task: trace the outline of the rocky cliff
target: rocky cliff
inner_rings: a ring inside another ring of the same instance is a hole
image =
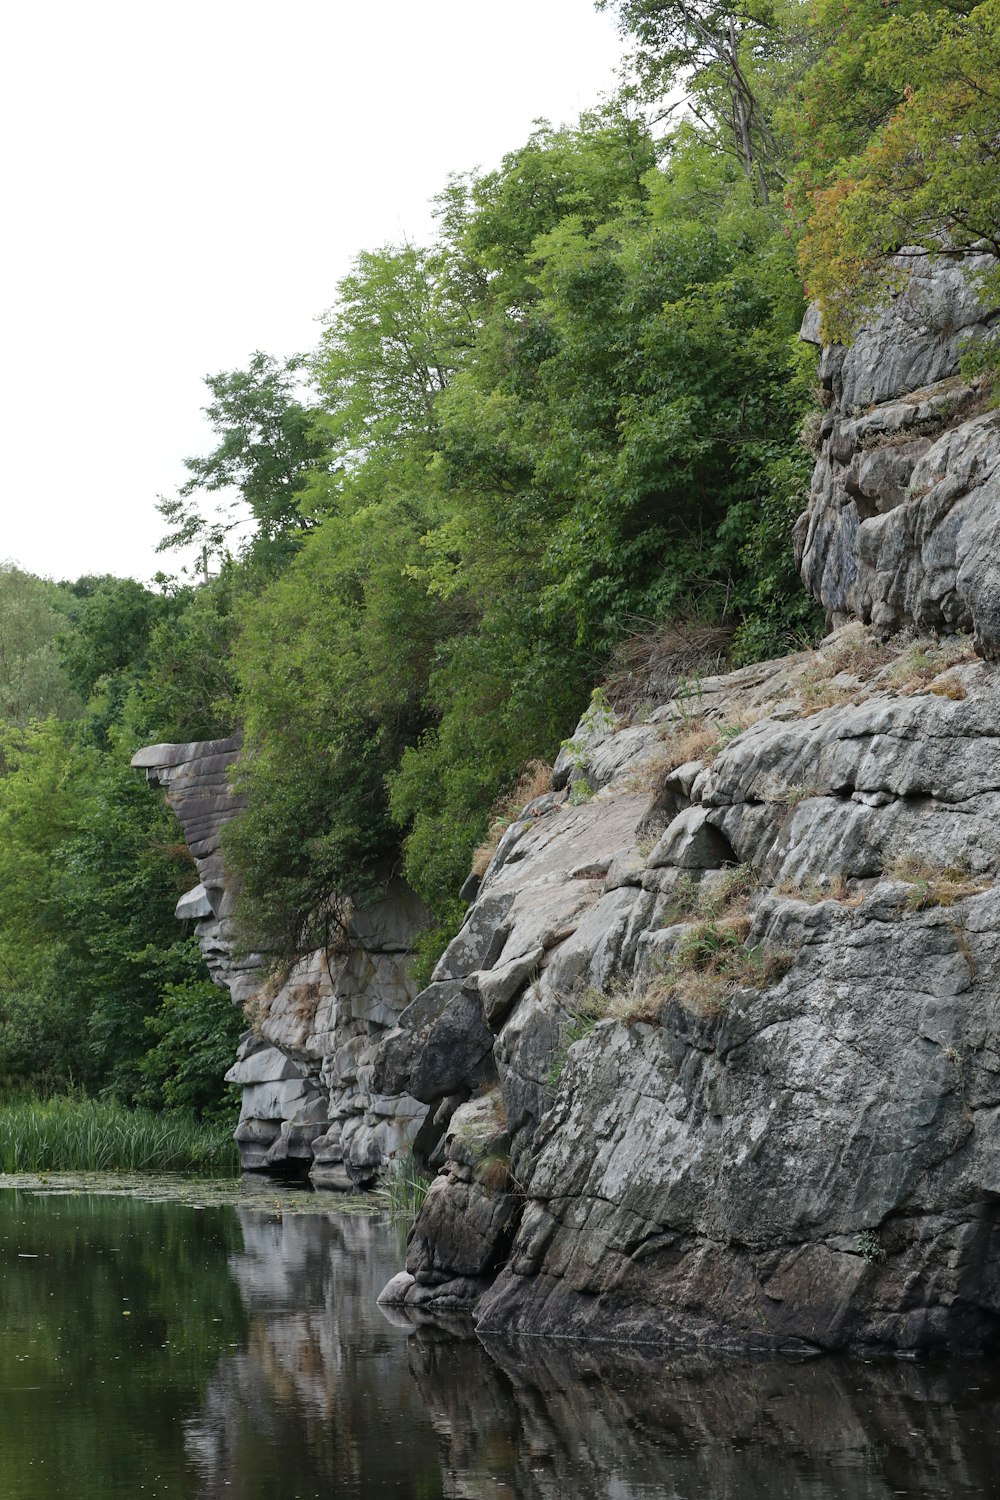
[[[405,953],[411,909],[396,923],[342,1043],[340,1003],[294,1028],[299,980],[327,994],[316,955],[275,996],[258,987],[255,1025],[235,1072],[250,1099],[241,1133],[248,1163],[265,1164],[292,1150],[338,1153],[333,1180],[371,1175],[378,1119],[392,1120],[380,1157],[408,1142],[436,1174],[409,1241],[406,1267],[383,1294],[414,1316],[468,1308],[480,1331],[771,1347],[985,1348],[1000,1331],[1000,811],[1000,582],[993,539],[1000,506],[1000,418],[984,387],[959,375],[961,340],[989,326],[965,268],[920,262],[908,286],[851,348],[822,350],[824,402],[810,504],[795,530],[802,577],[827,610],[832,633],[819,649],[723,675],[691,676],[626,717],[596,699],[554,768],[552,791],[532,802],[507,830],[429,987],[406,1003]],[[184,817],[178,777],[229,752],[210,747],[158,747],[140,757]],[[205,878],[207,955],[238,996],[260,982],[217,955],[227,895]],[[191,814],[191,845],[213,879],[215,847]],[[352,962],[363,967],[376,946],[359,916]],[[254,1090],[289,1084],[296,1098],[259,1106]],[[812,315],[802,336],[819,339]]]
[[[595,704],[555,769],[552,793],[528,807],[502,840],[460,933],[381,1049],[375,1076],[384,1090],[409,1089],[446,1129],[438,1170],[387,1299],[412,1309],[472,1307],[479,1331],[779,1347],[979,1348],[995,1342],[1000,1325],[1000,818],[1000,681],[992,662],[1000,637],[995,528],[1000,509],[1000,415],[957,369],[961,337],[987,324],[966,271],[922,263],[906,289],[850,349],[824,349],[820,371],[827,401],[810,504],[796,531],[802,573],[836,628],[818,651],[685,683],[670,699],[622,721]]]
[[[226,740],[147,747],[132,758],[151,784],[161,788],[180,823],[198,869],[200,883],[177,903],[177,918],[191,922],[213,979],[230,993],[251,1022],[227,1079],[242,1086],[242,1111],[236,1135],[244,1169],[308,1170],[317,1185],[346,1188],[370,1184],[389,1161],[408,1150],[427,1114],[426,1106],[401,1090],[389,1098],[377,1094],[370,1083],[379,1041],[415,994],[407,972],[414,933],[428,921],[422,905],[402,882],[392,882],[383,901],[358,912],[348,904],[343,932],[337,946],[307,954],[284,978],[269,977],[260,954],[234,959],[233,911],[235,890],[226,875],[220,847],[221,830],[243,805],[229,778],[242,743],[235,737]]]

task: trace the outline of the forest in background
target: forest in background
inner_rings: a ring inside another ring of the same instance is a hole
[[[207,380],[215,449],[187,462],[188,483],[162,504],[165,553],[199,551],[197,578],[49,580],[0,567],[0,1079],[40,1089],[74,1086],[123,1101],[212,1114],[229,1107],[220,1080],[245,1022],[205,976],[194,938],[173,920],[174,903],[196,876],[173,819],[127,763],[140,744],[247,734],[241,774],[249,811],[228,829],[227,858],[241,880],[241,940],[285,963],[326,939],[331,890],[366,898],[401,871],[435,914],[420,960],[424,972],[465,909],[456,895],[493,817],[529,762],[552,759],[598,685],[620,676],[632,642],[708,628],[734,664],[776,655],[816,638],[823,624],[795,577],[789,532],[805,503],[816,409],[815,351],[796,339],[807,296],[820,298],[828,337],[842,340],[898,282],[901,244],[959,256],[975,244],[1000,252],[1000,0],[779,0],[741,5],[662,0],[605,0],[634,47],[622,91],[566,127],[543,123],[493,171],[455,174],[436,198],[436,241],[365,249],[335,289],[317,349],[288,359],[263,353]],[[994,348],[968,350],[970,368],[993,369]]]

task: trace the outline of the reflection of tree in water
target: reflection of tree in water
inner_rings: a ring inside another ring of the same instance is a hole
[[[0,1386],[4,1391],[0,1436],[0,1497],[44,1500],[71,1495],[86,1500],[129,1494],[189,1495],[190,1476],[177,1435],[188,1414],[197,1408],[209,1373],[225,1350],[244,1335],[244,1313],[227,1262],[240,1243],[240,1226],[228,1210],[196,1211],[185,1206],[95,1195],[41,1196],[6,1191],[0,1203]]]
[[[242,1209],[244,1250],[230,1258],[230,1268],[243,1296],[249,1323],[246,1345],[223,1358],[207,1392],[201,1414],[186,1427],[187,1449],[201,1476],[200,1496],[271,1500],[280,1481],[282,1494],[313,1493],[428,1498],[441,1494],[438,1454],[421,1399],[408,1372],[404,1337],[381,1317],[376,1305],[377,1292],[397,1267],[399,1249],[383,1222],[365,1217],[310,1215],[270,1218]]]
[[[188,1451],[201,1478],[201,1500],[270,1500],[275,1494],[373,1497],[445,1497],[449,1500],[660,1500],[753,1500],[770,1495],[821,1500],[887,1500],[895,1494],[981,1497],[993,1493],[1000,1466],[1000,1370],[985,1361],[920,1364],[891,1360],[748,1360],[728,1355],[674,1354],[647,1356],[607,1346],[475,1338],[467,1324],[425,1325],[408,1335],[381,1316],[374,1300],[399,1256],[383,1221],[339,1216],[272,1218],[242,1213],[244,1249],[230,1256],[230,1270],[243,1296],[249,1327],[245,1344],[222,1357],[198,1418],[187,1426]]]

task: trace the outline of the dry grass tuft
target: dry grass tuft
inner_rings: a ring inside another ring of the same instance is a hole
[[[960,678],[948,676],[930,683],[927,689],[928,693],[958,701],[963,701],[967,696],[967,691],[965,685]]]
[[[827,882],[811,881],[801,884],[796,884],[790,881],[783,882],[775,888],[775,894],[814,905],[827,900],[832,900],[846,906],[859,906],[863,899],[863,893],[853,893],[849,882],[842,873],[838,873]]]
[[[552,774],[550,765],[538,758],[530,761],[523,767],[513,788],[497,800],[492,809],[488,836],[475,850],[472,863],[472,872],[481,878],[485,873],[495,853],[504,832],[530,802],[552,790]]]
[[[263,994],[258,992],[249,997],[242,1006],[244,1016],[251,1031],[258,1036],[262,1036],[264,1026],[270,1015],[269,1002]]]
[[[498,1194],[510,1191],[514,1185],[511,1169],[511,1159],[509,1153],[498,1152],[487,1156],[477,1166],[475,1175],[478,1182],[489,1192]]]
[[[810,674],[818,681],[828,680],[842,673],[848,673],[862,682],[870,681],[875,675],[896,658],[899,648],[898,643],[880,640],[871,634],[866,627],[859,623],[846,628],[835,642],[820,652]]]
[[[667,624],[646,624],[618,646],[613,654],[604,688],[616,712],[630,718],[644,702],[661,702],[670,697],[684,678],[712,673],[723,667],[734,634],[730,627],[707,625],[695,620],[678,620]]]
[[[696,1015],[708,1017],[722,1012],[736,988],[765,989],[778,982],[794,963],[794,954],[784,950],[768,950],[762,945],[746,946],[750,925],[748,916],[737,914],[718,920],[697,923],[680,942],[665,963],[661,974],[649,988],[642,1000],[647,1011],[655,1012],[663,1002],[673,999]]]
[[[660,726],[659,737],[662,743],[662,755],[672,761],[675,768],[685,762],[704,758],[718,741],[718,730],[703,718],[699,717],[691,720],[673,721]]]
[[[719,919],[725,916],[742,918],[748,915],[751,898],[759,888],[759,881],[752,867],[746,863],[729,867],[722,871],[720,878],[710,882],[698,881],[685,872],[664,896],[666,904],[660,926],[666,926],[684,918]]]
[[[826,413],[822,410],[810,411],[804,418],[799,433],[799,441],[810,451],[815,454],[820,452],[822,441],[822,428]]]
[[[700,718],[660,725],[659,736],[662,744],[648,761],[624,780],[624,789],[630,792],[649,792],[658,797],[663,793],[667,781],[674,771],[689,761],[704,760],[718,739],[717,731]]]
[[[802,802],[812,798],[824,795],[823,789],[814,784],[791,784],[770,793],[767,800],[777,806],[781,806],[793,811]]]
[[[941,678],[943,674],[956,666],[977,659],[969,637],[956,637],[935,645],[915,645],[899,663],[890,675],[889,684],[892,691],[903,697],[930,691],[959,701],[966,696],[964,684],[957,678]]]
[[[947,866],[935,865],[914,855],[896,858],[886,867],[885,875],[911,885],[906,907],[913,912],[934,907],[950,907],[960,900],[983,892],[992,886],[992,881],[972,875],[967,866],[959,864]]]
[[[803,690],[803,706],[801,712],[803,718],[812,716],[828,708],[840,706],[859,701],[857,692],[846,686],[837,687],[821,684],[816,686],[808,685]]]
[[[659,727],[660,749],[644,766],[627,779],[626,786],[629,791],[649,791],[660,797],[669,778],[681,765],[698,760],[710,765],[725,747],[758,720],[758,716],[745,713],[714,725],[701,716],[668,721]]]
[[[843,674],[853,677],[858,685],[868,683],[897,657],[899,649],[898,643],[877,640],[861,623],[845,628],[836,641],[814,653],[813,663],[801,677],[802,716],[807,717],[826,709],[857,700],[857,687],[845,685],[832,685],[832,680]]]

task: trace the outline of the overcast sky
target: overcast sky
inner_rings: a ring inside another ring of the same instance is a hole
[[[154,501],[184,480],[183,457],[208,451],[213,437],[200,414],[206,374],[239,367],[258,347],[282,357],[315,346],[320,315],[357,250],[429,234],[428,201],[453,170],[492,166],[525,139],[536,116],[569,122],[612,87],[621,47],[608,14],[595,14],[590,0],[384,0],[368,5],[340,0],[174,0],[164,7],[126,0],[35,0],[6,7],[0,27],[0,125],[3,143],[0,558],[57,578],[104,571],[147,578],[173,563],[153,550],[163,528]]]

